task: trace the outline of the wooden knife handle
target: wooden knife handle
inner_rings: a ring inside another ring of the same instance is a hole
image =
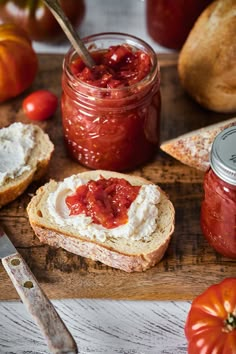
[[[39,327],[47,342],[50,352],[57,354],[77,354],[78,352],[77,346],[73,338],[60,317],[51,303],[40,287],[36,279],[24,260],[19,253],[9,256],[2,259],[2,262],[24,305],[32,316]]]

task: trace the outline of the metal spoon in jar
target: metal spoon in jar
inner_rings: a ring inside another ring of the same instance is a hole
[[[49,9],[52,13],[62,28],[67,37],[74,48],[86,66],[90,68],[94,66],[96,64],[95,63],[89,52],[83,42],[80,38],[78,34],[74,29],[71,23],[63,11],[57,0],[43,0],[45,4]]]

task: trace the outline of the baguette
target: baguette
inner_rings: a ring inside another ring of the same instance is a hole
[[[5,205],[14,200],[23,193],[32,181],[40,179],[45,174],[53,152],[54,146],[49,137],[39,126],[31,124],[13,123],[12,125],[6,128],[1,128],[8,134],[14,134],[12,128],[16,129],[18,132],[21,128],[25,133],[32,129],[32,133],[34,137],[34,144],[25,162],[25,169],[13,176],[9,176],[0,182],[0,208]],[[4,156],[5,152],[3,147],[3,143],[6,139],[10,141],[12,136],[4,137],[0,147],[1,160],[6,162],[2,162],[0,172],[7,172],[6,164],[9,156],[7,155]],[[20,151],[20,146],[18,141],[15,147],[16,142],[14,139],[12,142],[13,146],[14,158],[17,158],[17,151]],[[22,139],[24,140],[24,135]]]
[[[88,230],[86,235],[81,236],[81,230],[79,226],[75,227],[66,225],[59,225],[51,215],[48,202],[50,195],[58,189],[60,183],[52,180],[48,184],[39,188],[36,194],[31,200],[27,208],[28,217],[32,228],[40,241],[54,247],[61,247],[70,252],[97,261],[99,261],[109,266],[120,269],[127,272],[139,272],[144,271],[153,266],[162,259],[167,248],[174,230],[174,208],[167,196],[158,186],[155,186],[159,192],[160,196],[160,200],[157,206],[158,212],[155,229],[147,239],[142,239],[136,240],[122,237],[114,237],[110,236],[103,240],[91,238]],[[123,178],[133,185],[140,186],[153,184],[143,178],[109,171],[96,170],[84,172],[74,176],[83,180],[95,180],[100,178],[100,176],[107,179],[111,177],[119,178]]]
[[[201,105],[210,110],[223,113],[231,113],[236,112],[236,40],[236,0],[218,0],[213,2],[204,10],[195,23],[186,41],[179,54],[178,66],[178,70],[180,81],[185,90]]]
[[[196,130],[190,132],[182,135],[176,138],[163,142],[160,147],[163,151],[167,153],[184,164],[195,168],[202,171],[206,171],[210,165],[209,158],[209,154],[214,138],[223,130],[231,126],[236,125],[236,116],[234,118],[227,120]]]

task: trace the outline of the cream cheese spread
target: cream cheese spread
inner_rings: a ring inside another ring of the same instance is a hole
[[[103,242],[111,238],[122,238],[132,240],[147,240],[151,234],[155,231],[157,223],[158,209],[157,205],[160,200],[160,193],[156,186],[151,184],[146,185],[142,185],[136,198],[131,205],[128,211],[128,222],[125,224],[112,229],[108,229],[98,224],[93,223],[92,218],[82,214],[71,216],[69,214],[69,210],[65,202],[66,197],[75,193],[76,190],[80,185],[88,183],[89,179],[81,179],[76,175],[66,178],[63,182],[59,182],[58,188],[54,192],[49,195],[47,202],[48,210],[54,222],[61,226],[70,226],[78,229],[81,236]]]
[[[29,169],[28,160],[35,143],[35,130],[33,125],[28,125],[18,122],[12,124],[8,127],[0,129],[0,186],[10,179],[14,179],[14,178],[19,176]]]

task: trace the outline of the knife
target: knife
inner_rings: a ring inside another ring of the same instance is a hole
[[[0,226],[0,258],[4,267],[19,295],[22,301],[40,329],[46,340],[49,349],[51,353],[60,354],[77,354],[78,352],[77,346],[72,336],[53,306],[39,285],[35,277],[22,257],[18,252],[2,228]]]

